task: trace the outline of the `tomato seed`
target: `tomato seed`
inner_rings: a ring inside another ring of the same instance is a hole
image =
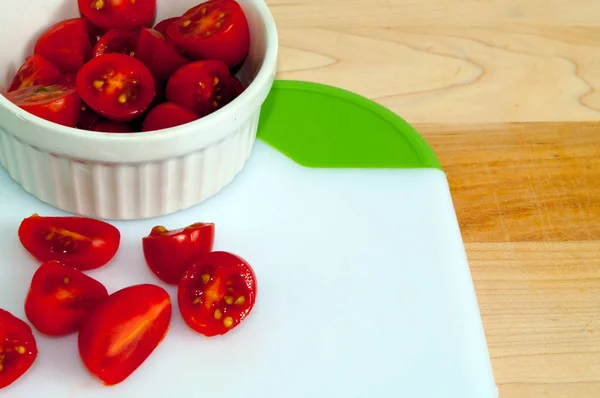
[[[226,296],[225,295],[224,300],[228,305],[232,305],[234,301],[233,299],[234,298],[230,296]]]
[[[26,350],[24,346],[20,345],[15,348],[15,350],[17,353],[22,355],[25,354]]]
[[[193,304],[196,305],[200,303],[201,302],[201,298],[199,297],[198,297],[193,300]]]
[[[208,284],[210,280],[210,275],[208,274],[203,274],[201,277],[204,284]]]
[[[235,304],[238,305],[243,305],[245,302],[245,297],[243,296],[238,297],[235,301]]]
[[[94,88],[97,88],[95,89],[100,90],[104,85],[104,81],[100,80],[95,80],[93,83]]]
[[[70,283],[70,279],[67,277],[66,276],[63,280],[63,282],[66,286],[67,285]]]
[[[226,317],[223,322],[223,325],[227,328],[231,328],[233,325],[233,318],[231,317]]]
[[[218,309],[216,310],[215,310],[214,314],[214,318],[217,320],[221,319],[222,315],[222,312]]]
[[[98,10],[102,9],[104,6],[105,5],[104,0],[98,0],[94,3],[94,7]]]
[[[213,81],[213,86],[217,86],[218,85],[220,81],[218,77],[215,77]]]
[[[182,27],[186,28],[187,27],[190,25],[191,25],[192,21],[190,20],[185,21],[182,25]]]
[[[119,103],[124,104],[127,102],[127,95],[125,94],[121,94],[120,96],[119,94],[118,101]]]

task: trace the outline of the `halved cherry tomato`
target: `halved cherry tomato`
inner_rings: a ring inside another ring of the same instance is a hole
[[[128,124],[109,121],[98,122],[94,127],[93,130],[97,132],[125,133],[130,133],[134,131],[127,125]]]
[[[89,218],[69,216],[61,217],[43,217],[36,214],[23,220],[19,228],[18,235],[24,248],[40,261],[44,262],[56,260],[67,266],[83,270],[89,270],[98,268],[109,262],[115,255],[120,243],[120,233],[114,226],[102,221]]]
[[[184,65],[188,64],[190,61],[178,53],[171,43],[166,42],[164,36],[158,31],[151,29],[143,28],[140,33],[139,38],[135,52],[135,56],[146,65],[156,78],[162,80],[166,80],[177,70]]]
[[[172,307],[169,295],[163,288],[153,285],[146,284],[129,287],[121,290],[111,295],[101,303],[83,325],[80,331],[78,340],[80,355],[86,367],[106,385],[114,385],[120,383],[132,374],[151,354],[167,334],[169,328],[172,312]]]
[[[36,85],[41,85],[43,86],[58,83],[63,79],[63,74],[49,61],[40,55],[34,54],[26,59],[26,61],[20,68],[14,78],[8,91],[12,91]]]
[[[77,73],[82,66],[91,56],[92,45],[90,38],[87,22],[80,18],[76,18],[63,21],[50,27],[38,40],[35,46],[34,53],[41,55],[53,64],[65,74],[72,74]]]
[[[149,112],[144,121],[142,129],[143,132],[165,129],[189,123],[198,119],[198,115],[193,111],[174,103],[166,102],[155,107]]]
[[[78,331],[84,321],[100,302],[109,296],[106,288],[99,282],[74,268],[63,265],[56,261],[50,261],[41,265],[33,276],[25,304],[25,312],[28,319],[39,332],[52,336],[62,336]]]
[[[136,30],[126,29],[111,29],[103,35],[94,47],[92,53],[94,58],[104,54],[113,53],[117,53],[132,56],[134,56],[139,34]]]
[[[164,36],[167,36],[167,30],[170,25],[174,22],[178,20],[180,17],[172,17],[174,18],[169,18],[162,21],[157,24],[153,29],[159,32]]]
[[[212,250],[214,241],[215,231],[215,227],[213,223],[196,223],[184,228],[170,231],[162,226],[158,226],[154,227],[149,235],[142,240],[144,255],[147,263],[152,272],[156,275],[163,281],[170,284],[178,284],[183,274],[197,256]]]
[[[70,127],[75,127],[79,117],[79,111],[81,102],[79,96],[74,88],[61,85],[53,85],[49,86],[32,86],[10,92],[6,94],[6,98],[21,108],[32,114],[49,121]]]
[[[79,71],[77,78],[77,89],[85,103],[102,116],[108,119],[118,122],[130,121],[141,115],[150,105],[156,93],[154,79],[150,71],[141,61],[126,55],[113,53],[102,55],[91,60]]]
[[[132,28],[139,28],[143,26],[151,26],[156,14],[156,0],[78,0],[80,12],[93,24],[102,30],[107,31],[111,29]]]
[[[243,93],[245,89],[243,85],[240,80],[236,77],[232,75],[231,84],[231,90],[232,100],[236,98]]]
[[[0,309],[0,390],[11,384],[25,374],[34,362],[37,357],[38,351],[35,339],[30,328],[25,322],[4,310]]]
[[[85,130],[94,130],[95,125],[99,122],[100,116],[84,103],[82,101],[80,109],[81,109],[77,125],[77,128]]]
[[[174,43],[193,59],[200,60],[206,59],[223,61],[230,67],[237,65],[243,60],[249,50],[250,36],[248,22],[240,5],[235,0],[210,0],[187,11],[182,17],[167,28],[167,34]]]
[[[60,82],[60,84],[62,84],[71,87],[75,87],[76,83],[76,74],[67,74],[66,76],[65,74]]]
[[[229,103],[231,95],[230,88],[231,78],[228,67],[223,62],[211,60],[209,61],[197,61],[184,66],[175,72],[168,81],[166,92],[167,99],[184,107],[195,110],[201,117],[209,114],[219,109]]]
[[[240,324],[250,313],[255,303],[256,297],[256,279],[253,269],[245,260],[233,254],[226,252],[211,252],[199,256],[185,272],[178,286],[178,303],[181,314],[186,323],[194,330],[206,336],[212,336],[224,334]]]

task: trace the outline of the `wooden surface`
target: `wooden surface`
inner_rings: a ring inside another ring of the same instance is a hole
[[[278,78],[316,81],[345,88],[374,99],[398,113],[419,129],[438,154],[449,179],[470,262],[495,373],[501,398],[522,397],[600,398],[600,1],[596,0],[361,0],[267,0],[279,26],[281,46]]]

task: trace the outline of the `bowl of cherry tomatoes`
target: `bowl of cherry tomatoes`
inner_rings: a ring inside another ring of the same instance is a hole
[[[273,17],[263,0],[29,0],[26,7],[34,11],[24,17],[22,0],[3,0],[0,67],[4,70],[0,83],[0,161],[14,180],[38,199],[63,210],[89,217],[124,220],[152,218],[195,206],[222,190],[243,168],[254,144],[261,107],[271,88],[275,76],[278,51],[278,37]]]

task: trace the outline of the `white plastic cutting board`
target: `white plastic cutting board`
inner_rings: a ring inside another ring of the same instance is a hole
[[[76,335],[53,339],[36,334],[40,354],[33,367],[17,382],[0,392],[1,397],[38,398],[131,398],[135,397],[288,398],[401,398],[491,398],[497,394],[473,286],[445,175],[440,170],[378,170],[308,169],[300,166],[259,141],[245,169],[224,191],[203,204],[161,219],[114,223],[122,232],[122,245],[115,259],[103,269],[88,273],[105,284],[110,293],[132,284],[151,283],[162,285],[145,266],[140,240],[158,223],[172,229],[200,221],[216,222],[216,249],[234,252],[248,260],[256,270],[259,291],[256,305],[248,320],[225,336],[209,339],[195,333],[183,323],[176,306],[176,289],[167,287],[175,303],[169,335],[151,356],[128,380],[114,387],[105,387],[88,373],[78,355]],[[64,215],[27,194],[0,169],[0,306],[25,320],[23,304],[30,280],[38,264],[20,245],[16,232],[22,219],[36,212],[42,215]]]

